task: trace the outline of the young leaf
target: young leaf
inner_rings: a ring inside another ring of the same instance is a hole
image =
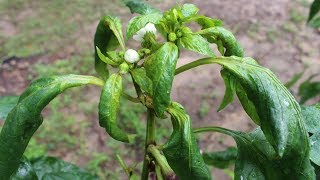
[[[117,65],[119,63],[114,62],[102,53],[101,52],[99,48],[97,47],[96,46],[96,50],[99,57],[101,61],[102,61],[107,64],[113,65]]]
[[[150,56],[145,60],[144,64],[146,71],[147,76],[152,80],[153,94],[153,103],[154,109],[157,115],[157,116],[161,117],[169,105],[170,103],[170,96],[176,65],[178,57],[178,49],[176,45],[172,43],[167,42],[158,49],[155,53]]]
[[[17,103],[19,98],[18,96],[0,96],[0,120],[6,118],[8,114],[13,108]]]
[[[186,49],[197,52],[204,55],[211,57],[215,56],[213,51],[210,47],[208,41],[201,36],[197,34],[185,34],[184,36],[178,39],[178,45],[180,45]]]
[[[320,10],[320,0],[314,0],[310,8],[309,16],[308,18],[308,22],[310,22]]]
[[[222,169],[228,168],[231,165],[235,163],[237,156],[237,151],[238,151],[236,147],[230,147],[224,151],[215,152],[209,153],[203,153],[203,157],[204,161],[207,165],[209,165]]]
[[[250,179],[266,179],[279,180],[284,179],[311,180],[315,180],[315,175],[314,170],[312,166],[308,157],[309,155],[309,146],[304,146],[305,151],[285,153],[283,157],[279,157],[271,145],[266,139],[263,133],[260,128],[257,129],[252,132],[247,134],[242,132],[233,131],[226,129],[218,127],[206,127],[196,129],[195,132],[217,132],[225,134],[233,137],[237,144],[238,151],[236,160],[235,165],[235,180]]]
[[[0,136],[0,177],[7,180],[18,168],[22,156],[26,148],[31,137],[41,124],[43,120],[41,114],[42,109],[54,98],[68,88],[89,84],[103,85],[103,81],[97,78],[91,76],[69,75],[59,76],[44,78],[38,80],[31,83],[30,87],[24,91],[24,92],[20,97],[18,104],[14,107],[8,115],[1,131]]]
[[[96,176],[92,175],[88,172],[77,166],[70,163],[68,163],[53,157],[42,157],[38,159],[36,159],[31,161],[32,165],[33,168],[37,175],[38,179],[58,179],[89,180],[95,180],[99,179]]]
[[[105,26],[109,27],[112,31],[113,33],[116,37],[123,51],[125,51],[125,45],[122,32],[122,27],[121,20],[117,17],[109,16],[105,16],[103,20],[105,25]]]
[[[162,14],[158,13],[151,13],[153,14],[148,14],[144,15],[136,16],[129,21],[126,32],[126,37],[127,41],[129,39],[141,29],[145,27],[146,25],[146,24],[150,23],[157,24],[160,19],[162,18]]]
[[[176,174],[182,179],[211,179],[211,175],[203,160],[198,147],[192,130],[190,117],[187,114],[184,109],[180,104],[173,102],[170,106],[168,110],[172,118],[173,132],[169,139],[163,147],[163,152],[169,164]]]
[[[94,40],[95,60],[95,68],[100,77],[101,77],[105,80],[109,77],[109,72],[107,68],[107,64],[100,59],[98,53],[97,48],[102,51],[101,53],[106,56],[107,51],[111,51],[116,49],[119,45],[117,38],[109,26],[107,26],[105,22],[105,18],[103,16],[100,21],[96,29],[96,31],[94,36]]]
[[[220,26],[222,25],[222,21],[218,19],[212,19],[212,18],[201,15],[197,15],[199,16],[196,16],[190,19],[189,21],[194,21],[199,24],[202,28],[202,29],[206,29],[208,28]]]
[[[234,96],[236,89],[236,85],[235,78],[233,78],[231,74],[226,70],[224,69],[223,68],[220,72],[223,79],[226,87],[225,88],[225,93],[222,101],[218,109],[218,111],[221,111],[223,109],[234,100]]]
[[[148,76],[146,74],[146,70],[143,68],[139,68],[132,70],[131,73],[134,80],[140,87],[142,90],[146,92],[150,95],[154,94],[152,92],[153,89],[152,88],[152,82]]]
[[[227,56],[234,56],[243,57],[244,53],[242,48],[234,36],[231,32],[227,30],[222,27],[213,27],[209,28],[201,30],[198,32],[196,33],[206,38],[210,43],[214,43],[220,40],[225,48],[226,49],[224,54],[222,55]]]
[[[195,5],[191,4],[184,4],[181,9],[181,12],[185,18],[188,18],[194,16],[198,13],[199,10]]]
[[[304,124],[306,128],[307,132],[315,134],[314,133],[320,132],[320,104],[316,105],[310,106],[301,105],[302,114],[304,122]]]
[[[143,2],[144,1],[138,0],[130,0],[126,2],[126,6],[130,8],[131,13],[136,13],[144,15],[144,14],[148,14],[157,12],[161,12],[159,10],[154,8],[148,4]]]
[[[113,138],[119,141],[126,142],[132,142],[133,138],[133,135],[129,135],[127,134],[121,129],[117,126],[117,113],[119,109],[122,90],[122,79],[121,75],[117,74],[112,74],[108,79],[105,84],[101,93],[99,105],[99,122],[100,126],[105,128],[108,134]]]

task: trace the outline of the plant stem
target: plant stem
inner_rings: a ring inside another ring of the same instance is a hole
[[[168,163],[166,159],[154,145],[149,145],[148,149],[147,149],[150,154],[152,155],[156,162],[156,164],[160,166],[162,172],[165,177],[165,179],[172,179],[175,175],[174,171],[171,168]]]
[[[200,59],[184,65],[176,69],[175,74],[176,75],[177,75],[183,72],[198,66],[206,64],[211,64],[215,62],[216,62],[214,58],[202,58],[204,59]]]
[[[117,155],[116,153],[116,157],[118,161],[122,167],[128,177],[129,179],[130,177],[130,173],[127,166],[126,165],[123,160],[118,153]]]
[[[149,176],[149,170],[150,172],[149,165],[150,161],[148,160],[147,155],[148,154],[147,149],[149,145],[154,144],[155,144],[155,114],[153,110],[152,109],[148,109],[147,116],[147,128],[146,132],[145,149],[144,160],[143,165],[143,169],[141,179],[144,180],[148,180]]]

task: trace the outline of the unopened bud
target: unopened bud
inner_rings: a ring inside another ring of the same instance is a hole
[[[129,49],[125,52],[124,57],[125,61],[129,63],[134,63],[140,60],[140,56],[139,56],[138,52],[132,49]]]

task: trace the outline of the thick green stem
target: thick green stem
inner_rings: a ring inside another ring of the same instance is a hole
[[[141,179],[144,180],[148,180],[149,174],[149,170],[150,161],[147,156],[148,152],[147,151],[148,146],[152,144],[155,144],[155,114],[153,110],[152,109],[148,109],[147,120],[146,141],[145,139],[145,152],[143,165],[143,169]]]
[[[150,153],[155,160],[157,165],[159,165],[161,169],[163,176],[164,174],[165,179],[173,179],[173,178],[175,175],[174,171],[171,168],[168,163],[166,159],[154,145],[149,145],[148,149],[147,149],[149,154]]]

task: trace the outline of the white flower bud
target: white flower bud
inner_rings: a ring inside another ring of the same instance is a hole
[[[145,27],[139,30],[136,34],[136,35],[133,36],[133,39],[137,41],[141,41],[139,42],[143,41],[143,39],[144,35],[148,32],[150,32],[154,34],[156,34],[157,31],[154,24],[152,23],[148,23]]]
[[[138,52],[132,49],[129,49],[125,52],[124,57],[125,61],[129,63],[134,63],[140,60],[140,56],[139,56]]]

